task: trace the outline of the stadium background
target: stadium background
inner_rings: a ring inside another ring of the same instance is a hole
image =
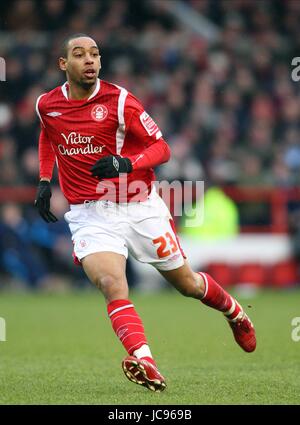
[[[40,94],[64,82],[64,75],[56,68],[62,40],[71,33],[86,32],[99,43],[102,57],[101,78],[124,86],[140,99],[160,127],[173,152],[171,161],[157,170],[158,180],[205,181],[206,195],[206,221],[202,227],[187,230],[181,217],[175,219],[184,247],[194,267],[210,272],[223,286],[234,285],[240,296],[248,297],[258,307],[254,316],[273,356],[272,372],[277,373],[272,390],[266,388],[271,376],[266,375],[258,393],[249,389],[249,402],[296,402],[296,383],[283,393],[282,362],[286,363],[285,377],[291,383],[294,377],[297,344],[290,341],[290,320],[299,314],[299,303],[300,215],[300,110],[299,83],[292,80],[292,58],[300,55],[300,2],[296,0],[122,0],[107,1],[70,0],[18,0],[0,3],[0,56],[6,60],[6,82],[0,82],[0,282],[1,316],[9,318],[22,347],[22,332],[18,318],[26,316],[32,339],[47,334],[54,341],[54,331],[48,323],[44,329],[36,327],[35,310],[48,314],[49,322],[59,326],[73,308],[85,315],[94,304],[95,294],[80,269],[72,264],[70,233],[62,217],[68,207],[57,186],[57,176],[53,181],[52,211],[61,219],[58,223],[48,225],[41,220],[33,206],[38,176],[37,144],[39,124],[35,111],[35,101]],[[194,310],[183,300],[181,305],[170,287],[158,299],[155,295],[142,296],[144,292],[167,286],[150,267],[131,262],[127,270],[130,285],[140,290],[135,294],[154,337],[164,339],[150,319],[149,303],[154,302],[164,311],[166,302],[175,315],[177,306],[190,315]],[[40,399],[38,394],[27,399],[21,383],[13,396],[17,381],[7,379],[8,395],[2,402],[33,402]],[[41,289],[43,293],[67,292],[66,305],[59,310],[62,299],[30,294],[24,299],[21,294],[28,289]],[[109,396],[120,385],[117,375],[103,400],[113,404],[119,400],[130,403],[130,399]],[[219,368],[210,378],[215,388],[228,366],[217,353]],[[196,402],[192,386],[190,397],[182,395],[164,401],[178,403]],[[282,336],[279,345],[286,344],[287,352],[281,352],[270,336],[271,330]],[[267,351],[256,359],[256,366],[268,371]],[[64,400],[56,387],[56,395],[42,400],[55,403]],[[238,370],[244,363],[239,354],[232,359]],[[68,336],[64,340],[77,337],[67,319]],[[204,322],[214,324],[213,315],[202,313]],[[166,369],[170,368],[164,353],[156,346]],[[84,336],[85,332],[79,316],[74,320]],[[81,289],[81,301],[71,293],[72,289]],[[226,402],[226,390],[219,391],[219,400]],[[65,402],[79,402],[73,392]],[[240,390],[237,385],[235,402],[246,402],[237,395]],[[157,318],[163,323],[167,317],[157,311]],[[4,375],[12,364],[7,356]],[[51,315],[51,300],[55,301],[55,315]],[[260,288],[268,288],[267,294],[257,295]],[[91,371],[98,366],[92,354]],[[218,352],[215,342],[211,342],[212,353]],[[269,313],[272,317],[271,324],[264,323]],[[216,399],[203,397],[204,401],[214,403]],[[271,315],[282,309],[282,316]],[[28,356],[35,358],[33,349]]]

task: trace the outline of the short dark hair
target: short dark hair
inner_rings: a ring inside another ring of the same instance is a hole
[[[71,35],[66,38],[65,39],[62,44],[61,49],[61,56],[65,58],[67,58],[68,50],[68,45],[71,40],[78,38],[84,37],[91,38],[90,36],[84,33],[76,33]]]

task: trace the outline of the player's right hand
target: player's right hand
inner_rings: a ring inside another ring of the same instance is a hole
[[[50,199],[52,195],[51,190],[50,183],[44,180],[39,182],[35,203],[34,204],[37,208],[41,217],[42,217],[47,223],[59,221],[58,220],[50,211]]]

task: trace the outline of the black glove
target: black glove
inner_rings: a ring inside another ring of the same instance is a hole
[[[38,187],[36,198],[34,205],[38,208],[39,213],[44,220],[48,223],[51,222],[55,222],[59,220],[50,212],[50,199],[52,195],[50,185],[51,184],[47,181],[40,181]]]
[[[92,166],[91,170],[93,177],[104,178],[111,178],[118,177],[120,173],[130,173],[133,169],[131,161],[127,158],[123,158],[118,156],[111,155],[100,159]]]

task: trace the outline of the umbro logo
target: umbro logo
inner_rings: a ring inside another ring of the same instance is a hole
[[[117,159],[113,156],[113,165],[116,170],[119,171],[119,163]]]
[[[45,115],[47,115],[52,117],[56,117],[62,115],[62,113],[54,111],[55,112],[50,112]]]

